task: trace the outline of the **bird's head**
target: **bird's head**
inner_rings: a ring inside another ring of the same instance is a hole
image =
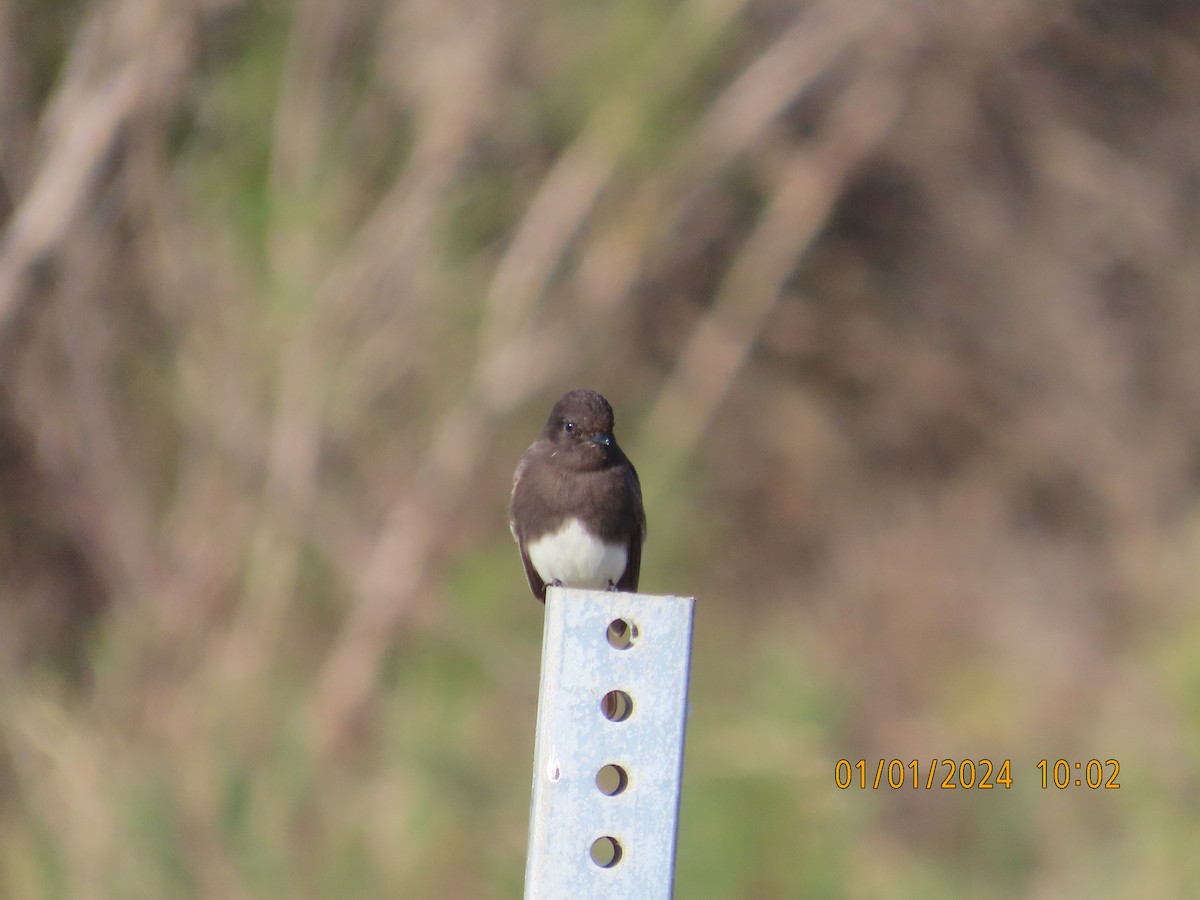
[[[620,452],[613,434],[614,418],[611,406],[602,395],[594,391],[581,389],[568,392],[555,405],[546,424],[544,438],[553,446],[552,455],[574,468],[583,469],[601,468],[620,458]]]

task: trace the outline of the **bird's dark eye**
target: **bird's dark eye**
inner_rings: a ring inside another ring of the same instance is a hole
[[[569,434],[573,434],[575,431],[575,423],[567,420],[564,420],[562,424],[562,429],[564,433]]]

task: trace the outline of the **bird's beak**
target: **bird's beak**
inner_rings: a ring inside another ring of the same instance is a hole
[[[589,441],[606,447],[610,447],[614,444],[615,440],[611,433],[598,433],[590,437]]]

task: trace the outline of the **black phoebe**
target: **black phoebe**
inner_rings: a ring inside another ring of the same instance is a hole
[[[637,591],[646,523],[638,475],[613,436],[613,410],[605,398],[593,390],[573,390],[556,402],[541,436],[526,450],[515,472],[510,508],[510,529],[519,546],[530,589],[544,603],[547,585],[630,591]]]

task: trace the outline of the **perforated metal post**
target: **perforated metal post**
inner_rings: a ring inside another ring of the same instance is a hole
[[[694,598],[552,588],[547,591],[525,889],[525,900],[599,900],[603,898],[654,900],[672,896],[687,700]]]

